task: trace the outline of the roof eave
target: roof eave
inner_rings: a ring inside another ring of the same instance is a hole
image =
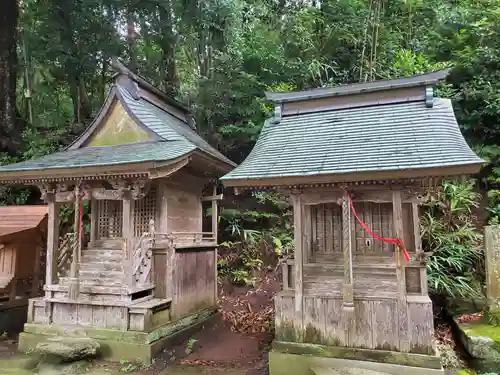
[[[394,179],[419,179],[431,177],[441,177],[474,174],[478,173],[485,164],[483,161],[469,164],[445,167],[422,168],[382,171],[378,171],[347,173],[332,174],[304,176],[287,176],[263,178],[251,178],[247,179],[235,178],[222,178],[221,180],[225,186],[230,187],[243,188],[247,187],[252,188],[258,188],[286,186],[315,185],[313,184],[334,184],[358,182]]]
[[[121,175],[149,175],[149,171],[156,167],[152,161],[144,162],[124,164],[113,164],[94,166],[87,166],[68,168],[52,168],[24,170],[0,171],[0,184],[4,183],[11,184],[26,184],[36,183],[37,181],[52,180],[81,179],[101,179],[104,177],[111,177]]]

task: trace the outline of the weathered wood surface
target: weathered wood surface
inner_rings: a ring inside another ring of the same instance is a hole
[[[294,248],[295,270],[294,280],[295,306],[295,321],[298,329],[297,334],[302,336],[304,327],[303,308],[303,266],[304,260],[303,247],[303,240],[302,236],[303,232],[302,223],[302,218],[303,212],[302,208],[301,193],[300,191],[296,191],[291,195],[291,199],[293,207],[294,233]]]
[[[423,354],[435,354],[434,333],[432,314],[432,304],[429,298],[425,296],[408,297],[406,304],[406,315],[402,316],[399,310],[401,301],[397,298],[381,300],[354,299],[356,324],[353,332],[346,330],[345,323],[342,318],[342,298],[317,297],[304,294],[304,328],[302,334],[297,334],[299,328],[294,308],[294,294],[288,291],[278,293],[275,299],[276,315],[275,323],[277,340],[303,342],[335,346],[347,346],[355,348],[390,350]],[[401,332],[401,327],[406,327],[406,331]],[[409,326],[405,323],[409,321],[413,322]],[[408,342],[400,339],[408,337]]]
[[[486,293],[490,310],[497,311],[500,309],[500,226],[488,226],[484,228],[484,233],[486,264]]]
[[[216,281],[214,269],[216,265],[214,254],[214,249],[204,251],[189,251],[175,252],[174,260],[175,264],[173,278],[172,315],[176,318],[181,317],[194,312],[202,308],[216,305],[216,300],[214,292]]]

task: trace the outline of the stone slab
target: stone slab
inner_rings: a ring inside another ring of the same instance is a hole
[[[445,375],[444,369],[433,369],[417,367],[396,365],[384,363],[352,360],[337,358],[331,358],[308,355],[282,353],[272,350],[269,354],[269,375],[301,375],[314,373],[313,369],[317,372],[319,368],[323,371],[321,375],[328,373],[338,375],[346,375],[345,369],[350,369],[348,375],[373,375],[377,373],[385,375]]]
[[[485,372],[489,371],[498,370],[500,367],[500,327],[498,326],[488,324],[480,321],[481,322],[469,323],[457,323],[459,330],[459,337],[461,342],[468,353],[473,359],[474,366],[480,370]]]
[[[339,358],[357,361],[392,364],[438,370],[442,369],[441,361],[439,356],[426,355],[383,350],[378,350],[330,346],[292,342],[274,341],[272,347],[274,352],[330,358]]]

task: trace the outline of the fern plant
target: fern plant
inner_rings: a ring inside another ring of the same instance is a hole
[[[479,299],[483,297],[481,285],[481,276],[483,272],[483,266],[482,233],[475,228],[473,221],[473,211],[479,204],[481,197],[474,189],[474,182],[470,181],[465,183],[444,182],[440,190],[434,194],[429,194],[425,203],[426,211],[422,220],[422,239],[424,250],[432,254],[427,260],[429,288],[432,293],[454,298],[458,297]]]

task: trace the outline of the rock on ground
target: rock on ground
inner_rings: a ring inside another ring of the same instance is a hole
[[[97,341],[86,337],[56,337],[45,340],[47,341],[40,343],[36,346],[35,352],[41,355],[59,357],[62,361],[67,362],[75,361],[90,357],[95,357],[97,354],[100,346]]]

